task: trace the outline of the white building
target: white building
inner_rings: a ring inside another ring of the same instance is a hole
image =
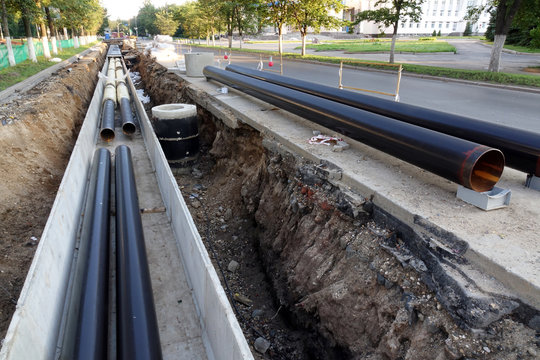
[[[443,35],[456,34],[461,34],[465,29],[467,21],[464,20],[468,7],[483,4],[488,0],[426,0],[422,5],[422,14],[421,18],[418,22],[406,21],[399,24],[398,35],[430,35],[434,31],[439,32]],[[341,17],[345,20],[354,20],[357,14],[362,11],[375,9],[375,4],[378,0],[343,0],[346,7]],[[382,32],[388,35],[392,33],[393,28],[380,28],[373,22],[364,21],[354,27],[353,33],[372,35],[380,34]],[[471,23],[473,33],[483,34],[488,26],[490,15],[484,12],[476,23]],[[341,30],[344,31],[349,31],[348,27]]]

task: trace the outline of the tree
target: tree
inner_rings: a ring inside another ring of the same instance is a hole
[[[268,23],[274,25],[278,30],[278,50],[280,54],[283,52],[283,26],[291,22],[292,18],[292,11],[293,0],[282,0],[280,1],[274,1],[267,3],[266,12],[267,19]]]
[[[167,9],[163,9],[156,13],[156,19],[155,24],[160,33],[160,34],[173,36],[176,31],[178,27],[178,23],[174,20],[172,11],[170,13]]]
[[[476,20],[482,12],[491,10],[496,7],[496,10],[494,32],[494,42],[491,51],[490,59],[488,67],[488,71],[495,72],[499,72],[500,68],[500,60],[503,47],[509,30],[512,24],[514,18],[524,2],[521,0],[492,0],[487,3],[479,6],[473,6],[468,8],[468,12],[465,18],[467,20]]]
[[[319,32],[321,28],[336,28],[342,26],[342,21],[335,16],[329,14],[330,9],[336,13],[342,10],[344,6],[340,0],[298,0],[293,3],[291,7],[291,24],[299,29],[302,39],[302,50],[301,55],[305,57],[306,49],[306,37],[308,29],[312,28],[315,32]]]
[[[14,56],[13,48],[12,47],[9,29],[8,22],[7,8],[6,7],[5,0],[1,0],[2,20],[2,24],[1,24],[5,38],[8,52],[8,57],[9,65],[11,66],[15,66],[16,64]]]
[[[368,10],[360,12],[357,16],[357,19],[354,24],[357,24],[362,21],[367,20],[382,24],[385,28],[393,26],[393,30],[389,63],[394,63],[394,55],[396,38],[397,38],[398,25],[400,21],[404,22],[408,19],[412,22],[417,22],[421,19],[422,11],[421,6],[424,0],[378,0],[375,4],[375,10]]]
[[[142,7],[139,11],[137,17],[137,21],[139,29],[144,29],[145,33],[152,35],[156,35],[159,31],[155,25],[156,18],[156,14],[157,10],[152,4],[150,0],[145,0]]]
[[[468,37],[472,35],[472,27],[470,22],[467,22],[463,34],[464,37]]]

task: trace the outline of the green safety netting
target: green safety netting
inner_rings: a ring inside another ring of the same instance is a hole
[[[26,40],[24,45],[12,45],[13,50],[16,64],[22,62],[28,59],[27,42],[26,44]],[[9,66],[7,46],[4,44],[0,44],[0,70]],[[66,48],[73,47],[73,39],[68,40],[56,40],[58,50],[61,51],[62,48]],[[34,46],[37,57],[43,55],[43,45],[41,41],[37,39],[34,39]],[[49,40],[49,46],[52,56],[52,44]]]

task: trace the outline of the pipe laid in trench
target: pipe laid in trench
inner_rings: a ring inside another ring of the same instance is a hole
[[[134,134],[136,130],[136,126],[134,120],[130,103],[130,98],[128,88],[124,82],[119,82],[117,85],[117,98],[120,105],[122,124],[122,129],[125,135],[129,135]]]
[[[96,150],[93,160],[84,215],[77,261],[73,280],[73,284],[60,358],[64,360],[83,359],[107,359],[108,346],[109,262],[110,218],[110,202],[111,158],[110,153],[107,149],[101,148]]]
[[[481,192],[491,190],[500,178],[504,167],[504,156],[499,150],[393,119],[312,95],[207,65],[203,71],[205,76],[234,88],[352,138],[473,190]]]
[[[416,125],[447,134],[500,149],[504,153],[506,165],[529,174],[540,176],[540,134],[510,127],[421,107],[392,101],[368,95],[353,92],[270,73],[235,65],[229,65],[226,69],[233,72],[324,98]]]
[[[116,267],[117,291],[117,358],[133,360],[144,359],[161,359],[162,355],[149,270],[144,239],[131,154],[129,147],[122,145],[117,147],[115,152],[116,180],[116,245],[117,263]]]
[[[112,141],[115,137],[115,101],[111,100],[112,99],[108,99],[104,101],[102,109],[102,118],[100,131],[100,135],[101,139],[108,142]]]

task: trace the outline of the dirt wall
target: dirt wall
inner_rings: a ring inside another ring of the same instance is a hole
[[[2,124],[0,134],[0,147],[3,153],[0,159],[0,170],[2,177],[0,184],[0,320],[0,337],[5,334],[40,237],[46,222],[79,130],[84,118],[98,78],[97,74],[103,64],[105,47],[103,44],[98,51],[93,51],[77,62],[60,70],[28,91],[0,105],[0,120]]]

